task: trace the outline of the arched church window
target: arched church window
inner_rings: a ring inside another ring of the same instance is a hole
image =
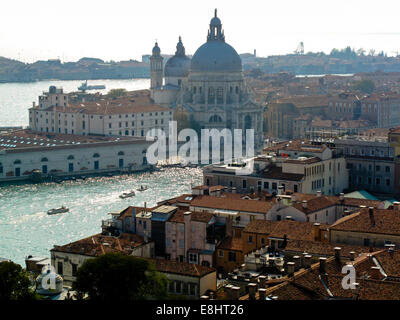
[[[222,118],[218,115],[214,115],[210,117],[209,122],[212,123],[220,123],[222,122]]]
[[[239,92],[239,87],[237,85],[235,89],[236,94],[240,93]]]
[[[231,85],[230,87],[230,93],[234,92],[233,91],[233,87]]]
[[[202,87],[199,87],[199,92],[201,95],[202,91]]]
[[[14,164],[21,164],[21,160],[18,159],[14,161]]]
[[[98,158],[101,156],[97,153],[96,152],[93,156],[93,158]]]
[[[193,94],[196,94],[196,89],[198,88],[194,87],[193,88]]]

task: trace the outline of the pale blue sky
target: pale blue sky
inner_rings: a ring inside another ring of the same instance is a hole
[[[400,22],[398,18],[400,6],[400,2],[395,0],[337,0],[333,1],[317,0],[260,0],[237,1],[233,0],[169,1],[79,0],[58,1],[50,0],[0,0],[0,56],[10,57],[29,62],[39,59],[59,58],[65,61],[72,61],[84,56],[98,57],[105,60],[140,59],[142,54],[150,52],[156,38],[163,53],[174,53],[178,35],[182,36],[187,53],[192,54],[205,41],[209,22],[216,7],[225,29],[226,41],[240,53],[257,51],[258,56],[289,53],[295,50],[300,40],[304,42],[306,51],[323,51],[328,52],[334,47],[342,48],[348,45],[357,48],[384,50],[390,55],[400,50]]]

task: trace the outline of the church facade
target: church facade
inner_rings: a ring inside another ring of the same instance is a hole
[[[154,46],[150,60],[151,76],[151,96],[156,103],[174,108],[181,107],[187,111],[193,119],[199,124],[200,128],[232,129],[242,129],[244,138],[246,129],[254,129],[254,142],[257,150],[263,145],[263,107],[253,101],[250,91],[246,85],[243,75],[241,58],[233,47],[226,43],[221,21],[217,16],[217,10],[210,23],[206,43],[199,47],[191,59],[187,56],[180,36],[175,55],[168,60],[163,69],[163,59],[158,43]]]

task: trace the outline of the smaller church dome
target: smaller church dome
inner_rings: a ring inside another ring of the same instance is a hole
[[[176,47],[177,49],[175,55],[169,59],[166,63],[165,67],[164,72],[165,77],[186,77],[189,72],[191,59],[187,57],[185,53],[185,49],[182,42],[181,37],[179,37],[179,40]]]
[[[156,41],[155,45],[152,50],[152,55],[155,56],[159,56],[161,52],[160,48],[159,47],[157,42]]]

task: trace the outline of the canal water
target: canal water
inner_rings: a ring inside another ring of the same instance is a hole
[[[202,183],[202,171],[198,168],[168,168],[161,172],[149,172],[109,177],[97,177],[89,178],[83,181],[65,181],[59,184],[55,183],[24,184],[0,185],[0,257],[6,258],[25,266],[24,261],[26,255],[31,255],[49,256],[49,250],[55,245],[62,245],[101,232],[101,221],[110,217],[107,213],[118,212],[131,205],[143,206],[146,201],[148,207],[154,206],[157,202],[191,191],[191,185],[198,185]],[[149,186],[148,190],[141,192],[137,192],[134,198],[120,199],[119,195],[125,192],[138,189],[142,185]],[[63,205],[70,207],[70,212],[54,215],[47,215],[47,210],[58,207]]]

